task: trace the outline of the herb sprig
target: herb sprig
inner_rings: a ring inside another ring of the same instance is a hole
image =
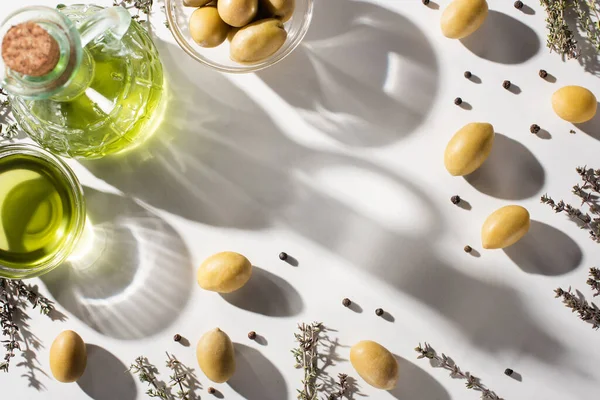
[[[541,5],[545,8],[547,15],[546,21],[548,33],[547,42],[547,47],[564,57],[571,59],[580,57],[581,51],[575,38],[575,34],[567,19],[569,13],[574,12],[576,19],[575,24],[575,28],[579,28],[585,34],[587,39],[596,52],[600,52],[600,6],[596,0],[540,0]]]
[[[150,18],[151,13],[153,4],[153,0],[113,0],[113,6],[121,6],[129,10],[133,9],[137,12],[131,17],[135,20],[140,23],[148,23]]]
[[[7,337],[2,342],[6,352],[3,359],[4,361],[0,362],[0,371],[8,372],[11,360],[15,355],[15,350],[21,350],[24,342],[19,333],[21,329],[19,325],[19,320],[28,319],[27,315],[18,317],[17,312],[24,313],[27,305],[31,305],[33,309],[38,308],[42,315],[49,315],[54,309],[53,303],[45,297],[41,295],[32,287],[23,283],[21,280],[11,280],[0,278],[0,328],[2,331],[2,336]]]
[[[585,167],[577,167],[576,170],[583,183],[573,186],[572,193],[581,199],[581,207],[587,207],[588,214],[585,209],[578,208],[566,203],[562,200],[556,202],[549,196],[545,194],[541,198],[541,202],[548,205],[557,213],[565,213],[579,224],[582,229],[587,229],[591,239],[600,244],[600,169],[595,170]]]
[[[488,400],[503,400],[502,398],[482,384],[479,378],[476,377],[467,371],[463,372],[451,358],[442,353],[441,357],[437,355],[436,351],[427,343],[423,345],[419,344],[415,349],[419,354],[418,359],[426,358],[432,361],[432,366],[439,368],[443,368],[450,371],[450,376],[454,378],[465,379],[467,388],[481,392],[481,399]]]
[[[128,370],[133,374],[138,376],[139,381],[143,383],[147,383],[149,387],[145,394],[152,398],[158,398],[162,400],[190,400],[199,399],[195,391],[201,389],[201,385],[196,376],[194,370],[186,366],[173,355],[167,352],[166,367],[171,370],[168,384],[158,379],[159,372],[156,366],[150,363],[146,357],[141,356],[137,358]],[[175,393],[171,392],[174,387],[177,392]]]
[[[304,376],[302,380],[302,388],[298,390],[298,399],[303,400],[317,400],[320,386],[317,382],[318,373],[319,373],[317,362],[319,357],[318,349],[319,343],[323,329],[323,324],[319,322],[314,322],[310,324],[302,323],[297,326],[300,333],[294,333],[295,338],[298,343],[298,348],[291,350],[296,360],[295,368],[303,368]]]

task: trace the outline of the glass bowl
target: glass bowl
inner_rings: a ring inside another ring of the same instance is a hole
[[[65,190],[65,197],[69,199],[72,215],[68,225],[64,230],[60,245],[54,248],[46,255],[33,262],[24,265],[14,261],[3,261],[3,251],[0,247],[0,278],[19,279],[36,277],[46,273],[61,265],[73,253],[83,233],[86,217],[86,210],[83,190],[76,176],[69,166],[59,158],[47,151],[37,146],[28,144],[10,144],[4,145],[0,144],[0,160],[9,157],[17,156],[34,158],[48,170],[39,172],[49,176],[48,171],[52,171],[53,179],[61,179],[60,190]],[[0,224],[0,230],[4,228]]]
[[[313,13],[313,0],[296,0],[294,13],[291,19],[285,23],[285,28],[288,34],[287,39],[281,49],[267,59],[256,64],[241,64],[229,59],[229,44],[227,40],[219,46],[214,48],[204,48],[195,43],[191,37],[188,26],[190,17],[196,8],[183,6],[183,0],[165,0],[165,7],[169,28],[178,44],[186,53],[199,62],[216,70],[229,73],[246,73],[255,72],[269,67],[284,59],[301,43],[309,28]]]

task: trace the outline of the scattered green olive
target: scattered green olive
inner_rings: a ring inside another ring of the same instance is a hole
[[[83,374],[86,368],[87,360],[86,346],[82,338],[75,331],[67,330],[58,335],[51,345],[50,352],[50,368],[52,373],[56,380],[63,383],[69,383],[77,381]]]
[[[389,390],[393,389],[397,384],[399,377],[399,369],[397,361],[391,352],[381,345],[373,341],[361,341],[352,347],[350,353],[350,360],[352,365],[358,374],[370,385],[378,389]]]
[[[194,41],[201,46],[209,48],[218,46],[225,41],[229,32],[230,28],[220,17],[217,8],[212,6],[205,6],[194,11],[190,19],[189,30]]]
[[[260,0],[261,5],[271,17],[280,19],[284,22],[288,21],[292,16],[295,9],[295,0]]]
[[[236,367],[233,344],[227,334],[218,328],[216,328],[202,335],[197,345],[196,354],[198,363],[200,368],[209,380],[216,383],[223,383],[230,379],[234,374]]]
[[[258,10],[258,0],[219,0],[217,4],[219,14],[224,21],[229,25],[235,27],[242,27],[250,23],[256,15]]]
[[[200,266],[197,273],[197,279],[198,283],[203,289],[220,293],[229,293],[239,289],[245,285],[251,277],[252,271],[252,265],[248,259],[242,255],[234,252],[221,252],[208,257]]]
[[[255,22],[242,28],[236,33],[231,42],[230,51],[230,56],[232,60],[241,63],[252,63],[259,62],[271,56],[281,48],[287,39],[287,33],[284,28],[283,22],[278,19],[267,19]]]
[[[482,228],[481,235],[483,248],[488,249],[498,249],[510,246],[520,240],[528,231],[530,227],[530,215],[527,209],[521,206],[513,205],[500,208],[490,215],[485,221]]]
[[[452,138],[447,145],[444,156],[445,167],[452,176],[462,176],[470,174],[482,165],[491,152],[494,139],[494,129],[492,125],[488,123],[470,123],[459,130]]]
[[[230,43],[233,39],[234,35],[241,29],[237,27],[231,27],[231,28],[227,36],[227,39]]]
[[[201,7],[211,2],[213,0],[183,0],[183,2],[184,6],[189,7]]]
[[[441,19],[441,25],[442,33],[447,37],[453,39],[462,39],[474,33],[484,22],[488,14],[488,5],[486,0],[453,0],[446,8],[443,12]]]
[[[580,86],[565,86],[554,93],[552,97],[552,107],[557,115],[564,120],[574,123],[582,123],[590,120],[595,116],[597,109],[597,100],[593,93],[587,89]]]

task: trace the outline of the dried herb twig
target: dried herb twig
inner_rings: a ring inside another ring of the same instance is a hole
[[[600,269],[596,268],[590,268],[589,274],[590,276],[587,281],[587,283],[594,291],[595,292],[593,296],[596,297],[596,296],[600,296]]]
[[[560,288],[555,290],[556,298],[561,298],[565,306],[572,309],[572,313],[577,313],[580,319],[591,324],[593,329],[597,329],[600,328],[600,309],[593,303],[589,304],[582,296],[576,296],[571,293],[571,287],[566,291]]]
[[[593,48],[600,53],[600,4],[595,0],[539,0],[547,13],[546,21],[548,30],[547,47],[565,57],[570,58],[579,58],[581,54],[574,32],[567,21],[567,16],[570,12],[574,12],[576,18],[575,25],[575,29],[579,28],[583,32]]]
[[[299,333],[295,333],[294,335],[298,344],[298,348],[292,350],[296,361],[295,368],[302,368],[304,372],[304,377],[302,381],[302,389],[298,391],[298,399],[303,400],[317,400],[320,387],[317,383],[317,379],[319,371],[317,363],[319,355],[318,350],[319,343],[323,326],[321,322],[314,322],[310,324],[303,323],[298,325]]]
[[[566,203],[562,200],[556,202],[548,195],[541,196],[541,202],[547,204],[557,213],[563,212],[576,221],[580,225],[582,229],[587,229],[592,240],[600,243],[600,169],[595,170],[585,167],[577,167],[576,170],[582,180],[582,184],[574,185],[571,192],[580,198],[582,207],[587,207],[588,214],[586,211]]]
[[[174,399],[187,400],[197,399],[199,397],[195,394],[195,390],[201,388],[200,382],[197,379],[195,373],[191,368],[187,367],[182,363],[172,354],[166,353],[167,357],[166,365],[173,373],[170,377],[170,383],[172,387],[177,386],[178,390],[174,395]]]
[[[11,280],[0,278],[0,328],[3,334],[7,339],[2,341],[6,353],[4,357],[4,361],[0,362],[0,370],[8,372],[11,359],[15,356],[15,350],[21,350],[21,345],[23,341],[19,334],[20,330],[18,320],[29,319],[25,314],[17,318],[17,312],[24,313],[28,305],[32,305],[32,309],[39,308],[41,314],[48,315],[54,310],[54,306],[52,302],[35,291],[33,287],[25,284],[20,280]]]
[[[132,374],[137,375],[140,382],[147,383],[150,387],[146,392],[147,395],[152,398],[159,398],[163,400],[168,400],[172,397],[168,387],[157,379],[158,370],[154,365],[150,364],[146,357],[141,356],[136,358],[134,363],[130,366],[129,370]]]
[[[547,47],[561,55],[570,59],[579,57],[577,42],[574,37],[573,31],[570,28],[565,19],[565,15],[569,7],[570,0],[541,0],[541,5],[545,8],[547,13],[546,24],[548,30]]]
[[[329,395],[327,399],[330,400],[334,400],[341,399],[346,396],[351,392],[351,386],[348,379],[348,375],[339,373],[337,383],[337,390]]]
[[[433,361],[434,367],[443,368],[449,371],[451,377],[456,378],[465,379],[467,388],[481,392],[481,399],[490,400],[503,400],[494,392],[490,390],[480,382],[480,379],[474,376],[469,372],[463,372],[451,358],[442,353],[441,357],[437,355],[436,351],[427,343],[422,346],[420,343],[415,349],[419,354],[418,359],[427,358]]]

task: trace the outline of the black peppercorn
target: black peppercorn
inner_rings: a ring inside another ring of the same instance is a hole
[[[208,388],[208,393],[211,394],[215,394],[216,392],[215,388],[211,387]]]
[[[460,196],[456,195],[455,195],[451,197],[451,202],[455,205],[459,204],[461,200]]]
[[[464,73],[464,77],[468,79],[470,79],[472,77],[472,73],[469,71],[465,71]]]
[[[502,84],[503,88],[508,89],[510,88],[511,84],[512,83],[508,80],[504,80]]]
[[[177,342],[181,341],[182,337],[180,334],[175,334],[173,338],[174,341]]]
[[[282,251],[279,255],[280,260],[286,260],[288,257],[287,253],[283,252]]]
[[[508,368],[503,372],[508,376],[510,376],[515,372],[512,369]]]
[[[456,105],[461,105],[463,101],[462,100],[460,97],[456,97],[458,98],[455,98],[454,103]]]
[[[514,2],[514,7],[517,9],[522,9],[524,5],[522,1],[518,0]]]
[[[424,5],[428,5],[430,2],[430,0],[422,0],[422,2]]]
[[[472,248],[471,246],[467,245],[464,247],[464,251],[467,253],[471,253],[473,249]]]
[[[248,334],[248,338],[251,340],[255,340],[257,336],[256,332],[254,331],[250,331]]]
[[[350,299],[346,298],[344,298],[342,302],[342,303],[345,307],[349,307],[352,303]]]
[[[530,132],[533,134],[537,134],[540,130],[541,129],[539,125],[535,124],[532,124],[530,127]]]
[[[375,314],[378,316],[382,316],[384,314],[384,310],[380,308],[379,308],[375,310]]]
[[[542,69],[539,70],[539,75],[540,77],[545,79],[548,75],[547,71],[546,71]]]

